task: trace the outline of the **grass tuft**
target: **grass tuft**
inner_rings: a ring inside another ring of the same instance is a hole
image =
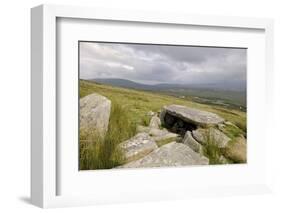
[[[151,117],[149,116],[143,116],[141,119],[141,125],[145,126],[149,126]]]
[[[229,138],[233,139],[240,136],[241,135],[245,136],[247,134],[244,131],[237,127],[232,125],[225,125],[225,126],[222,130]]]
[[[242,130],[244,131],[245,134],[247,132],[247,128],[246,119],[245,121],[241,120],[237,120],[233,123]]]
[[[221,161],[221,156],[222,154],[220,149],[217,145],[211,133],[210,135],[210,131],[208,131],[205,138],[206,144],[203,151],[204,155],[209,158],[209,163],[210,165],[223,164],[222,159]]]

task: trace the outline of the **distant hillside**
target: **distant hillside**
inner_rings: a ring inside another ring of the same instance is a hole
[[[138,83],[130,80],[124,79],[110,78],[112,79],[106,78],[101,78],[97,79],[90,79],[90,81],[97,83],[125,88],[149,91],[168,94],[173,96],[185,98],[188,97],[193,97],[194,101],[211,104],[220,105],[231,105],[238,108],[241,106],[245,111],[246,105],[246,90],[241,87],[241,91],[237,90],[228,90],[222,89],[223,85],[209,84],[191,84],[187,85],[179,84],[172,84],[164,83],[152,85]]]
[[[174,96],[152,92],[124,88],[95,83],[88,81],[80,80],[80,96],[81,98],[94,92],[102,95],[108,98],[113,102],[118,104],[124,107],[129,117],[136,123],[140,124],[147,116],[147,112],[152,111],[156,112],[160,109],[165,105],[176,104],[182,105],[215,113],[239,126],[243,127],[242,129],[246,128],[246,113],[240,110],[232,109],[222,106],[214,106],[213,104],[205,103],[199,103],[192,100],[188,99],[179,98]]]
[[[153,85],[149,85],[138,83],[125,79],[120,79],[114,78],[110,79],[106,78],[101,78],[97,79],[91,79],[89,80],[98,83],[100,83],[108,85],[121,87],[126,88],[142,89],[147,90],[153,89],[154,87]]]

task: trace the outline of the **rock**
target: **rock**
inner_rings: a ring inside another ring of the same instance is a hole
[[[176,166],[199,165],[207,165],[209,162],[208,158],[202,156],[195,152],[189,147],[181,143],[171,142],[171,143],[164,145],[161,147],[155,150],[146,156],[136,161],[131,162],[121,166],[118,168],[133,168],[154,167],[161,167]]]
[[[156,136],[152,138],[157,142],[161,141],[168,140],[171,142],[173,141],[177,141],[179,139],[179,135],[174,133],[167,133],[167,134],[159,136]]]
[[[222,131],[224,130],[225,126],[225,124],[221,123],[219,124],[218,125],[218,129]]]
[[[191,108],[180,105],[170,105],[168,106],[164,106],[163,109],[160,114],[160,119],[162,124],[166,125],[166,124],[170,125],[170,123],[174,122],[173,119],[180,119],[185,122],[193,124],[197,126],[206,127],[214,126],[224,121],[225,120],[216,114],[209,112]]]
[[[152,117],[153,116],[156,114],[155,112],[151,111],[150,110],[147,114],[147,115]]]
[[[205,145],[208,138],[207,134],[207,130],[205,129],[200,128],[192,131],[192,136],[193,136],[195,140],[204,145],[204,143]]]
[[[203,146],[194,139],[190,131],[187,131],[182,142],[183,142],[183,144],[187,145],[194,151],[201,154],[202,156],[203,152]]]
[[[150,133],[148,132],[152,129],[146,126],[138,125],[137,124],[136,131],[138,133],[145,132],[146,133]]]
[[[167,134],[170,132],[168,130],[164,128],[165,129],[150,128],[149,132],[148,132],[150,136],[162,136]]]
[[[192,135],[196,141],[197,141],[203,145],[204,145],[209,141],[211,141],[215,143],[219,148],[223,148],[227,146],[231,139],[222,132],[220,130],[213,128],[205,129],[201,129],[202,128],[192,131]]]
[[[118,145],[118,146],[124,154],[124,155],[126,162],[130,162],[131,161],[136,160],[148,154],[154,150],[158,148],[158,147],[154,140],[146,133],[138,133],[138,134],[126,141]]]
[[[149,126],[151,128],[155,128],[159,129],[161,125],[161,123],[160,118],[156,115],[155,115],[151,118]]]
[[[174,132],[183,136],[185,135],[186,131],[190,131],[196,129],[196,127],[194,124],[190,123],[188,123],[178,118],[171,115],[164,110],[160,114],[160,119],[161,123],[169,129],[170,129],[170,131]]]
[[[169,142],[177,141],[179,139],[179,135],[174,133],[169,132],[168,130],[164,128],[165,129],[158,129],[152,128],[151,130],[150,128],[149,134],[155,141],[158,145],[158,146],[162,146],[164,144],[171,143]]]
[[[80,99],[80,129],[87,132],[94,132],[99,134],[102,136],[104,136],[108,129],[111,107],[111,101],[105,97],[101,95],[94,93]]]
[[[210,138],[214,140],[214,142],[219,148],[223,148],[227,146],[227,144],[232,140],[222,132],[220,130],[213,128],[211,128],[210,131]]]
[[[151,128],[139,125],[137,127],[137,132],[140,133],[144,133],[144,132],[149,134],[149,136],[151,136],[155,142],[166,141],[172,142],[173,141],[178,140],[179,136],[178,134],[172,133],[167,130],[168,129],[162,128],[164,129]]]
[[[163,128],[164,129],[152,128],[144,126],[138,125],[136,130],[137,130],[138,133],[143,132],[147,133],[151,136],[155,137],[156,136],[162,136],[167,134],[170,132],[167,129]]]
[[[171,141],[170,142],[174,141],[178,139],[179,135],[174,133],[169,132],[167,129],[156,129],[152,128],[151,130],[150,128],[149,135],[157,142],[167,140]]]
[[[229,143],[228,145],[223,151],[224,156],[232,160],[237,163],[246,163],[247,161],[247,147],[246,140],[243,136],[239,136]]]

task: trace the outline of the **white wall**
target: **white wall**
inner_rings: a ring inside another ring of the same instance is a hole
[[[1,2],[0,12],[1,18],[0,46],[1,54],[1,74],[0,81],[1,95],[0,114],[1,126],[0,130],[1,136],[0,160],[1,164],[0,187],[0,212],[18,211],[25,212],[35,212],[39,209],[28,204],[30,161],[29,153],[30,139],[30,114],[29,109],[30,93],[30,38],[30,17],[29,8],[44,3],[69,4],[75,5],[79,2],[72,0],[41,1],[33,0],[9,0]],[[208,14],[242,16],[265,17],[275,18],[275,97],[275,109],[281,109],[281,101],[280,91],[281,75],[279,71],[281,67],[279,58],[281,54],[281,7],[278,0],[263,0],[259,1],[243,0],[195,0],[191,1],[185,0],[181,1],[173,0],[146,0],[132,1],[115,0],[110,1],[80,0],[79,5],[88,6],[97,6],[118,8],[163,11],[177,11],[195,14]],[[150,211],[159,212],[173,212],[180,211],[184,212],[201,210],[203,212],[231,212],[248,211],[275,212],[281,209],[279,203],[281,199],[281,183],[277,180],[281,180],[280,158],[277,154],[280,154],[281,142],[279,135],[281,113],[276,111],[275,123],[271,124],[276,131],[275,141],[271,141],[274,146],[272,152],[273,160],[272,168],[275,172],[275,191],[273,195],[222,198],[218,199],[196,199],[184,201],[138,204],[116,205],[69,209],[70,212],[82,211],[87,212],[146,212]],[[62,210],[58,209],[52,211],[59,212]]]

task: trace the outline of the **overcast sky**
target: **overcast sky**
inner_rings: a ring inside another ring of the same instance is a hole
[[[151,84],[161,83],[194,84],[208,84],[239,85],[245,86],[246,82],[246,49],[222,48],[201,47],[181,46],[147,45],[131,44],[102,43],[85,42],[80,42],[80,79],[110,78],[119,78],[131,80],[142,83]]]

